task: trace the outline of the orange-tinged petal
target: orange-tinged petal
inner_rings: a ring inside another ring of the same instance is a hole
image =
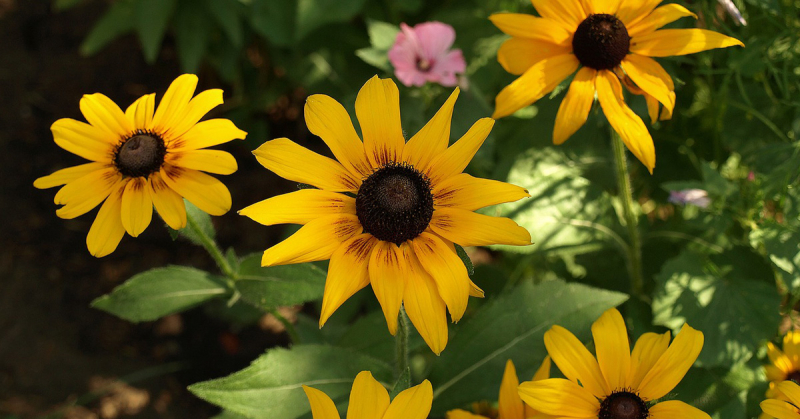
[[[304,108],[305,120],[310,132],[320,137],[328,146],[334,155],[343,166],[359,177],[365,177],[372,173],[372,166],[368,159],[364,149],[364,145],[356,132],[351,119],[344,107],[334,99],[326,95],[317,94],[308,97]]]
[[[239,129],[229,119],[213,119],[200,122],[195,125],[184,134],[169,142],[167,145],[170,151],[196,150],[229,142],[235,139],[244,139],[248,133]]]
[[[713,31],[701,29],[663,29],[631,39],[630,51],[631,53],[654,57],[660,57],[675,56],[691,54],[711,49],[735,46],[745,46],[742,42],[736,39]]]
[[[215,178],[211,176],[196,170],[171,166],[166,164],[161,167],[160,174],[162,178],[169,187],[203,211],[211,215],[222,215],[226,213],[230,210],[232,203],[230,192],[224,184]]]
[[[210,173],[227,175],[233,173],[239,168],[235,158],[230,153],[219,150],[187,150],[182,152],[168,153],[165,160],[169,164],[180,167],[208,172]]]
[[[193,95],[197,85],[198,79],[196,75],[188,74],[184,74],[175,79],[170,85],[161,100],[155,112],[153,119],[153,127],[156,132],[167,132],[171,126],[180,121],[186,113],[187,106]]]
[[[406,285],[406,262],[402,250],[395,243],[380,241],[372,252],[369,263],[369,277],[371,285],[385,316],[390,333],[395,336],[397,329],[397,320]],[[400,246],[409,246],[404,243]]]
[[[156,210],[167,225],[174,230],[178,230],[185,227],[187,223],[187,215],[183,198],[166,184],[161,177],[160,173],[154,173],[150,178],[149,187],[151,188],[150,195]]]
[[[264,225],[287,224],[305,224],[315,219],[328,215],[342,213],[355,214],[355,199],[344,194],[316,189],[302,189],[297,191],[276,196],[249,206],[239,211],[240,215],[246,216]]]
[[[323,392],[314,388],[303,385],[303,389],[309,401],[311,407],[313,419],[340,419],[338,412],[332,400]]]
[[[629,54],[622,62],[622,67],[630,78],[635,82],[638,87],[651,96],[655,98],[671,111],[675,105],[674,84],[668,73],[654,60],[648,57],[634,54]]]
[[[51,129],[55,143],[60,147],[74,154],[92,161],[107,163],[111,162],[115,148],[118,143],[120,138],[113,134],[108,133],[96,127],[73,119],[64,118],[58,120],[52,124]]]
[[[681,401],[675,400],[667,400],[659,403],[649,408],[650,417],[654,419],[672,419],[676,418],[689,419],[710,419],[710,416],[706,413],[696,408]]]
[[[433,352],[438,355],[444,350],[448,340],[448,332],[446,314],[446,306],[438,291],[436,283],[432,277],[423,268],[410,246],[405,246],[404,251],[404,257],[407,261],[407,279],[403,304],[407,314],[412,323]]]
[[[611,391],[602,374],[597,361],[579,340],[568,330],[556,324],[544,334],[544,342],[548,353],[567,379],[577,383],[579,381],[588,392],[599,398],[607,396]],[[529,403],[534,409],[550,414],[550,412],[538,408],[534,405]]]
[[[199,122],[206,114],[219,105],[223,104],[223,91],[220,89],[210,89],[200,93],[189,101],[185,109],[184,115],[179,119],[174,120],[168,130],[170,136],[175,137],[181,136]]]
[[[369,234],[359,234],[343,242],[331,255],[325,287],[319,324],[321,328],[339,306],[354,294],[369,284],[368,268],[370,256],[378,240]]]
[[[422,172],[427,172],[431,162],[445,151],[449,145],[451,122],[454,106],[460,91],[457,87],[444,104],[424,127],[408,141],[403,150],[402,156],[402,160],[409,163],[416,169]]]
[[[587,16],[587,14],[580,3],[581,2],[575,1],[547,0],[532,0],[532,3],[536,10],[542,17],[556,21],[569,31],[574,32],[577,27]]]
[[[134,129],[148,130],[152,128],[152,120],[154,112],[155,102],[155,94],[148,94],[141,97],[128,107],[125,112],[125,116],[127,117]]]
[[[489,419],[484,416],[473,414],[469,412],[459,409],[455,409],[447,412],[445,417],[448,419]]]
[[[687,17],[691,16],[697,19],[696,15],[681,5],[674,3],[670,3],[657,8],[646,17],[638,21],[635,25],[628,27],[629,36],[633,38],[639,36],[650,33],[658,29],[683,17]]]
[[[778,419],[796,419],[800,418],[800,413],[795,407],[783,400],[768,399],[760,402],[760,407],[765,414]]]
[[[542,363],[533,376],[532,381],[537,381],[546,379],[550,378],[551,359],[549,355],[544,358]]]
[[[257,159],[262,165],[285,179],[314,186],[325,190],[341,192],[349,191],[356,192],[362,181],[336,161],[313,152],[301,146],[286,138],[280,138],[266,142],[253,152]]]
[[[133,131],[134,127],[116,103],[104,95],[98,93],[83,96],[79,104],[80,109],[86,119],[90,124],[107,132],[112,136],[125,137]]]
[[[45,189],[63,185],[69,183],[93,172],[102,170],[104,168],[108,166],[103,163],[92,162],[76,166],[61,169],[49,175],[37,178],[32,185],[38,189]]]
[[[635,344],[631,356],[631,366],[627,383],[631,388],[636,389],[640,388],[641,381],[668,348],[670,339],[670,332],[659,334],[649,332],[641,335]]]
[[[125,232],[121,219],[120,214],[122,202],[122,195],[124,190],[125,184],[120,182],[108,197],[103,205],[100,209],[88,233],[86,241],[89,252],[94,256],[99,258],[107,255],[113,252],[117,247]]]
[[[262,258],[262,266],[272,266],[326,260],[330,258],[344,241],[362,232],[362,228],[355,215],[347,214],[338,214],[318,218],[309,222],[288,238],[266,250]]]
[[[53,199],[55,203],[64,206],[56,211],[56,215],[65,219],[71,219],[80,216],[93,209],[109,196],[109,195],[122,180],[122,176],[113,167],[107,167],[100,170],[91,172],[67,184],[58,191]]]
[[[382,419],[426,419],[431,409],[433,393],[431,384],[427,379],[420,384],[405,390],[398,394],[392,402]]]
[[[122,198],[121,217],[122,225],[131,237],[136,237],[142,233],[149,225],[152,219],[153,207],[153,202],[150,193],[149,181],[142,177],[130,179],[126,184]]]
[[[532,39],[536,39],[549,42],[553,44],[568,47],[571,41],[572,33],[566,29],[555,21],[526,14],[506,13],[498,13],[490,16],[489,20],[503,32],[514,37]]]
[[[772,342],[768,342],[767,346],[768,350],[767,354],[770,361],[773,365],[788,375],[790,373],[794,370],[794,366],[789,357],[783,352],[775,346]],[[783,347],[788,347],[785,343]],[[784,341],[786,340],[784,337]]]
[[[593,324],[591,329],[596,350],[597,361],[603,376],[611,390],[627,388],[627,380],[631,363],[631,351],[626,328],[624,320],[618,311],[612,308],[608,310],[597,320]]]
[[[702,333],[692,328],[688,324],[684,324],[682,328],[669,347],[653,366],[643,379],[639,387],[639,393],[644,399],[653,400],[663,397],[675,387],[694,363],[702,349],[704,338]]]
[[[520,38],[513,37],[505,41],[498,50],[498,61],[509,74],[520,75],[538,62],[544,59],[571,53],[571,46],[557,45],[550,42],[536,39]]]
[[[579,62],[573,54],[567,54],[548,58],[539,61],[508,86],[503,89],[496,97],[496,108],[492,117],[496,119],[509,115],[533,103],[552,91],[556,87],[579,67]]]
[[[444,180],[436,185],[433,190],[434,202],[435,207],[455,207],[470,211],[502,203],[511,202],[530,197],[527,190],[518,186],[494,180],[477,178],[465,173],[461,173]]]
[[[531,237],[528,231],[509,218],[501,217],[494,217],[476,213],[458,208],[440,207],[435,210],[429,226],[436,233],[449,240],[462,246],[485,246],[497,244],[520,245],[531,245]]]
[[[593,394],[586,389],[569,380],[556,378],[524,382],[519,386],[519,395],[523,401],[537,411],[558,417],[577,418],[597,418],[600,404]]]
[[[595,91],[595,80],[597,71],[588,67],[583,67],[578,72],[573,80],[565,97],[561,103],[556,117],[553,135],[553,142],[557,145],[561,144],[565,141],[581,127],[586,121],[594,101]]]
[[[424,232],[412,240],[412,247],[415,254],[424,268],[435,281],[440,295],[447,306],[453,321],[458,322],[465,312],[470,292],[470,281],[465,266],[458,256],[440,239],[432,234]]]
[[[470,129],[463,136],[440,155],[434,159],[427,174],[431,180],[431,183],[434,188],[442,181],[463,171],[474,156],[485,140],[493,127],[495,121],[490,118],[482,118],[474,123]]]
[[[350,396],[347,414],[347,419],[377,419],[382,418],[387,409],[390,404],[390,399],[387,390],[375,379],[369,371],[362,371],[357,376],[353,384]]]
[[[399,97],[399,92],[394,82],[390,79],[381,79],[376,75],[367,82],[358,93],[355,106],[357,118],[361,127],[363,138],[364,147],[368,158],[374,168],[380,167],[390,162],[396,162],[400,160],[405,142],[402,131],[400,116]]]
[[[500,387],[498,399],[498,417],[504,419],[525,419],[524,412],[523,403],[518,392],[519,380],[513,362],[509,359],[506,364]]]

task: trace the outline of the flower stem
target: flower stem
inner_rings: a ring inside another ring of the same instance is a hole
[[[192,216],[191,212],[187,211],[187,227],[189,228],[195,233],[201,244],[215,261],[222,272],[229,280],[235,279],[236,274],[228,261],[215,241],[205,233],[196,220]]]
[[[396,353],[395,353],[398,376],[402,374],[409,366],[408,359],[408,319],[404,309],[401,305],[398,321],[398,326],[395,338],[396,346]]]
[[[641,238],[638,226],[638,218],[634,211],[631,180],[627,162],[625,146],[616,131],[611,129],[611,136],[616,170],[617,182],[620,196],[622,200],[625,223],[629,234],[627,265],[633,295],[643,297],[642,251],[641,253]]]

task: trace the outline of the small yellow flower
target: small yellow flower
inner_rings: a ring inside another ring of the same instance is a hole
[[[192,98],[198,81],[196,75],[182,75],[172,83],[155,111],[155,94],[144,95],[123,112],[113,101],[99,93],[84,96],[80,102],[80,109],[89,124],[66,118],[56,121],[51,128],[56,144],[68,151],[93,162],[60,170],[35,180],[34,187],[41,189],[65,185],[55,195],[55,204],[64,205],[55,212],[60,218],[71,219],[87,213],[105,200],[87,236],[87,246],[92,256],[101,257],[114,252],[125,232],[136,238],[151,223],[153,206],[172,229],[180,229],[186,225],[185,198],[210,215],[222,215],[231,208],[231,197],[227,188],[218,180],[202,172],[229,174],[237,170],[236,160],[227,152],[202,149],[247,136],[226,118],[197,122],[209,111],[223,102],[222,91],[218,89],[207,90]]]
[[[475,414],[459,409],[457,409],[447,412],[447,419],[527,419],[532,418],[540,414],[521,400],[518,390],[519,380],[513,362],[508,360],[504,372],[498,398],[498,411],[488,417],[480,414]],[[537,371],[533,376],[532,381],[539,381],[549,378],[551,361],[547,355]]]
[[[778,394],[778,399],[768,399],[761,402],[760,406],[763,412],[762,416],[767,415],[767,417],[774,417],[778,419],[800,419],[800,412],[797,406],[800,406],[800,386],[793,381],[784,381],[776,384],[774,389]]]
[[[556,117],[553,139],[555,144],[562,144],[585,123],[596,95],[604,114],[629,149],[651,172],[655,166],[655,151],[652,139],[642,120],[625,103],[620,81],[634,94],[644,95],[652,122],[659,118],[659,103],[664,106],[660,119],[670,119],[675,105],[674,85],[670,75],[652,57],[679,56],[716,48],[743,45],[740,41],[709,30],[697,29],[658,29],[680,18],[695,15],[682,6],[672,3],[657,7],[662,0],[531,0],[541,17],[509,13],[494,14],[489,18],[501,31],[513,37],[503,44],[498,52],[498,60],[507,72],[521,76],[497,95],[494,118],[506,116],[542,98],[578,69]]]
[[[239,212],[264,225],[291,223],[304,225],[297,233],[263,252],[262,265],[272,266],[330,259],[320,321],[320,328],[341,304],[359,290],[370,284],[383,310],[390,333],[396,334],[398,314],[402,303],[412,322],[431,349],[438,355],[447,344],[446,306],[454,322],[458,321],[465,311],[469,296],[483,296],[483,292],[471,282],[453,243],[466,246],[497,244],[530,245],[530,234],[512,220],[473,213],[480,208],[530,196],[523,188],[496,181],[476,178],[462,172],[489,134],[495,120],[487,118],[477,121],[461,139],[448,148],[452,112],[459,90],[455,91],[431,120],[406,143],[400,123],[399,91],[393,81],[375,76],[358,92],[355,109],[364,140],[360,139],[344,107],[329,96],[313,95],[308,98],[305,107],[305,119],[310,131],[323,139],[338,161],[319,155],[285,138],[268,141],[254,152],[259,162],[268,169],[287,179],[316,187],[274,197],[245,208]]]
[[[431,383],[427,379],[420,384],[400,392],[391,402],[387,390],[376,381],[370,372],[364,370],[356,377],[350,394],[347,419],[426,419],[431,409],[433,395]],[[339,414],[331,398],[321,391],[304,385],[303,388],[307,396],[311,407],[313,419],[340,419]]]
[[[790,380],[800,384],[800,332],[796,331],[790,331],[784,336],[783,341],[782,350],[777,348],[773,343],[768,342],[768,354],[771,364],[763,366],[769,383],[769,388],[766,393],[766,398],[781,398],[781,393],[775,392],[775,386],[782,381]],[[759,418],[764,419],[768,419],[770,416],[765,413]]]
[[[599,419],[672,419],[677,417],[691,419],[710,419],[709,415],[681,401],[669,400],[655,404],[651,402],[665,396],[678,384],[697,358],[703,346],[703,334],[685,324],[673,342],[669,344],[670,334],[645,333],[637,341],[631,353],[625,324],[617,309],[609,309],[591,326],[597,355],[596,359],[571,332],[557,325],[552,327],[544,336],[545,345],[550,356],[567,379],[556,378],[522,383],[519,388],[520,395],[523,401],[541,413],[564,418]]]

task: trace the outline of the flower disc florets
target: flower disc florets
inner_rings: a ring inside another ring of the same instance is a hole
[[[574,53],[582,65],[598,70],[605,70],[612,69],[618,66],[629,52],[630,44],[630,37],[624,24],[615,16],[608,14],[592,14],[582,21],[575,32],[572,43]]]
[[[365,231],[380,240],[399,244],[419,236],[428,226],[433,214],[433,199],[429,178],[409,165],[398,163],[389,163],[374,172],[363,181],[356,198],[356,214]]]
[[[166,153],[166,147],[164,141],[157,135],[149,131],[137,130],[135,134],[123,142],[117,149],[114,156],[114,163],[120,173],[127,177],[141,177],[146,176],[159,170],[163,164]]]
[[[634,393],[623,390],[621,391],[615,391],[602,401],[598,418],[601,419],[646,419],[649,415],[648,407],[641,397]]]

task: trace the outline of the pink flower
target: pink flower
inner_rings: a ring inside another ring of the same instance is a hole
[[[460,49],[449,50],[455,39],[455,31],[451,26],[440,22],[426,22],[417,25],[412,28],[404,23],[400,25],[401,31],[397,36],[394,44],[388,54],[389,59],[395,68],[395,75],[406,86],[422,86],[428,81],[438,83],[444,86],[455,86],[457,82],[456,73],[463,73],[467,67]]]
[[[683,189],[685,190],[670,191],[668,202],[681,205],[693,205],[705,209],[710,205],[711,201],[706,191],[701,189]]]

